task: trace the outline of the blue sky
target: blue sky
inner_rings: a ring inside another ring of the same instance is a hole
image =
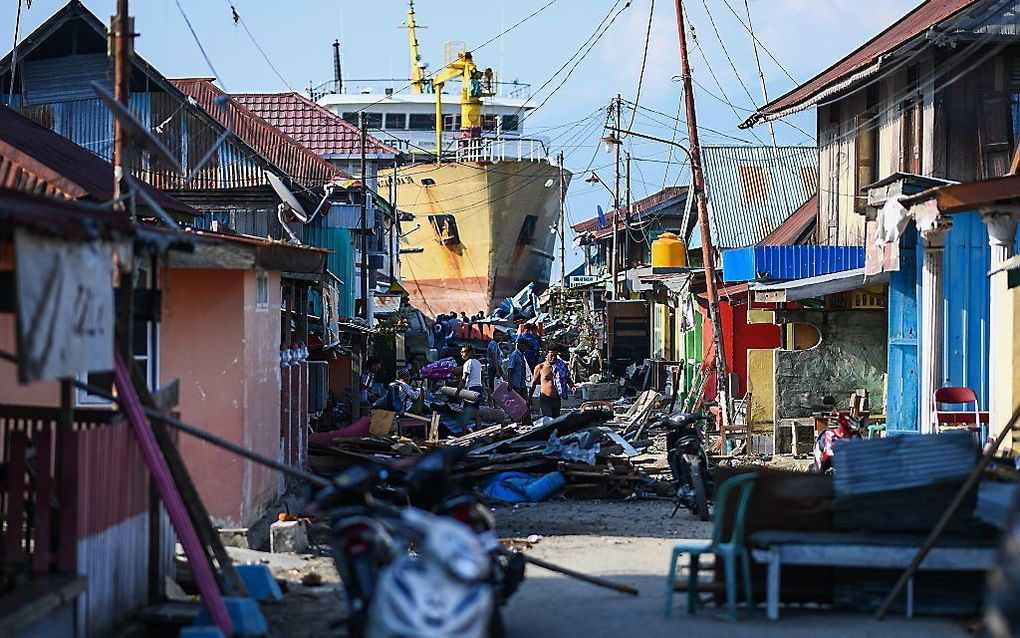
[[[408,73],[407,33],[399,28],[406,16],[405,0],[232,0],[241,17],[284,80],[271,70],[241,27],[231,21],[230,0],[180,0],[218,73],[220,84],[230,92],[302,89],[332,78],[331,42],[340,38],[346,78],[406,77]],[[568,214],[573,223],[594,216],[598,203],[608,208],[609,197],[603,188],[584,183],[582,172],[591,165],[609,180],[612,156],[597,148],[601,117],[595,113],[618,93],[632,102],[636,94],[651,0],[632,0],[562,85],[525,124],[531,133],[545,134],[563,147],[575,179],[568,192]],[[769,96],[775,98],[836,61],[912,8],[919,0],[748,0],[755,33],[783,68],[760,50]],[[763,102],[749,34],[733,12],[745,20],[744,0],[686,0],[687,15],[697,34],[691,54],[702,144],[738,144],[734,138],[768,144],[768,128],[757,127],[752,135],[736,128],[752,106]],[[614,6],[619,11],[627,0],[557,0],[538,15],[475,53],[478,64],[502,71],[503,80],[517,79],[538,88],[585,43]],[[548,0],[479,1],[418,0],[416,6],[423,56],[434,65],[441,63],[445,41],[459,40],[474,48],[544,5]],[[639,110],[633,130],[672,138],[679,97],[679,62],[673,1],[656,0],[640,104],[662,114]],[[169,77],[213,75],[198,50],[174,0],[133,0],[138,52]],[[688,182],[688,172],[663,144],[634,140],[628,144],[635,159],[633,181],[635,199],[655,192],[664,185]],[[813,144],[814,111],[775,126],[781,144]],[[36,0],[22,14],[22,38],[65,3],[59,0]],[[13,41],[17,0],[6,0],[0,13],[0,32],[6,51]],[[106,21],[114,10],[115,0],[84,0],[85,5]],[[562,80],[562,74],[536,96],[540,102]],[[581,258],[568,247],[568,268]],[[686,138],[685,124],[678,126],[677,139]]]

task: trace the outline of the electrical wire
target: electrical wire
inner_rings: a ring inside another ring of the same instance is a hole
[[[290,91],[295,92],[294,88],[284,77],[273,63],[272,63],[262,47],[251,32],[243,19],[238,13],[234,4],[229,0],[225,0],[230,8],[235,26],[239,24],[244,30],[252,43],[258,51],[263,59],[274,73]]]
[[[210,70],[223,88],[225,92],[228,92],[224,80],[216,70],[201,41],[194,28],[181,3],[180,0],[175,0],[175,3],[191,34],[201,54]]]
[[[730,4],[729,0],[722,0],[724,4],[749,34],[754,42],[765,51],[782,72],[795,84],[799,84],[798,80],[792,76],[792,75],[772,53],[757,37],[754,33],[750,24],[745,24],[743,20],[737,13]]]
[[[632,111],[631,120],[627,130],[633,129],[634,120],[636,113],[636,105],[640,103],[640,99],[646,67],[649,49],[654,12],[655,0],[650,0],[649,12],[647,24],[641,64],[636,92],[634,101],[635,107]]]

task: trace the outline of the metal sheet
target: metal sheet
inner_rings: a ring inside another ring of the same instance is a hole
[[[917,301],[919,297],[920,265],[917,246],[918,236],[916,229],[910,228],[900,239],[900,269],[890,273],[888,300],[888,343],[886,425],[889,433],[919,432],[918,319]]]
[[[112,92],[110,80],[112,73],[110,61],[107,55],[101,53],[76,55],[25,61],[21,66],[25,87],[26,100],[29,105],[94,98],[95,94],[90,83],[94,81],[100,83],[103,87]]]
[[[723,278],[726,283],[748,281],[771,280],[791,280],[818,276],[861,268],[865,266],[865,248],[861,246],[817,246],[797,245],[795,246],[757,246],[728,250],[723,253]]]

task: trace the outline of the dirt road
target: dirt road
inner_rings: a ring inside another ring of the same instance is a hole
[[[711,524],[695,521],[684,511],[671,520],[672,504],[667,501],[604,502],[598,501],[558,501],[515,508],[501,508],[496,511],[502,535],[522,538],[533,534],[543,536],[529,551],[536,556],[587,573],[603,576],[636,586],[641,591],[638,597],[627,596],[529,566],[527,579],[506,610],[506,622],[511,638],[582,636],[586,638],[636,636],[644,638],[689,636],[775,636],[785,638],[799,637],[924,636],[928,638],[968,635],[962,624],[941,619],[891,618],[879,624],[866,614],[853,615],[824,610],[784,610],[779,622],[767,622],[762,609],[757,610],[754,620],[733,623],[717,618],[718,611],[710,605],[691,618],[685,615],[682,594],[675,596],[672,618],[664,618],[664,584],[672,544],[679,538],[707,538],[711,533]]]

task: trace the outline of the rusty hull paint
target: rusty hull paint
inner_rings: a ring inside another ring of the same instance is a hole
[[[528,283],[535,282],[540,290],[549,284],[555,236],[549,231],[558,216],[558,168],[546,162],[509,161],[491,165],[474,163],[420,164],[400,169],[397,202],[400,210],[412,213],[417,218],[407,225],[410,229],[402,239],[401,249],[422,249],[421,253],[403,253],[402,275],[413,302],[419,309],[431,316],[452,311],[472,313],[491,310],[505,297],[514,295]],[[457,225],[461,244],[444,247],[429,222],[428,215],[452,215]],[[518,236],[528,214],[537,216],[532,244],[518,244]],[[436,183],[426,187],[420,182],[428,177]],[[553,181],[553,187],[544,186],[549,179]]]

